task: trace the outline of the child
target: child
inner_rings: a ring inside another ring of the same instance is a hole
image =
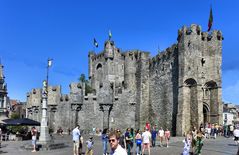
[[[87,146],[86,149],[86,155],[93,155],[93,143],[94,145],[93,137],[90,137],[89,140],[86,141]]]
[[[191,140],[190,135],[186,135],[185,139],[183,140],[184,144],[183,155],[189,155],[189,153],[191,145]]]

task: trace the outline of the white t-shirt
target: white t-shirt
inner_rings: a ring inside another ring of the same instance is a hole
[[[235,137],[239,137],[239,129],[235,129],[233,133]]]
[[[112,155],[127,155],[127,153],[125,149],[124,149],[118,144],[117,148],[115,148],[117,149],[113,151],[109,154]]]
[[[165,136],[164,135],[164,130],[159,130],[158,135],[161,137]]]
[[[75,128],[72,132],[73,137],[73,141],[77,141],[78,143],[80,136],[80,130],[77,128]]]
[[[143,143],[150,143],[151,133],[149,131],[145,131],[144,133],[143,131],[142,137]]]

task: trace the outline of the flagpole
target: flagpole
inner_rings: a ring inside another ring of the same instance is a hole
[[[48,90],[48,85],[49,71],[49,63],[50,59],[48,57],[47,66],[47,76],[46,74],[47,78],[46,76],[47,88],[47,92]],[[47,95],[48,97],[48,92]]]

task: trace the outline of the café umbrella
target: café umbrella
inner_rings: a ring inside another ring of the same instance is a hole
[[[27,118],[21,118],[17,119],[7,119],[2,121],[6,123],[6,125],[17,126],[25,125],[28,126],[40,126],[40,122]]]

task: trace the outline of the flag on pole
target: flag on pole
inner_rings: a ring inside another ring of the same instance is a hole
[[[52,65],[52,59],[48,59],[48,67],[51,67]]]
[[[213,17],[212,10],[212,6],[210,9],[210,14],[208,24],[208,33],[210,31],[213,23]]]
[[[112,34],[110,29],[109,32],[109,41],[112,37]]]
[[[94,46],[98,48],[98,43],[94,37]]]

